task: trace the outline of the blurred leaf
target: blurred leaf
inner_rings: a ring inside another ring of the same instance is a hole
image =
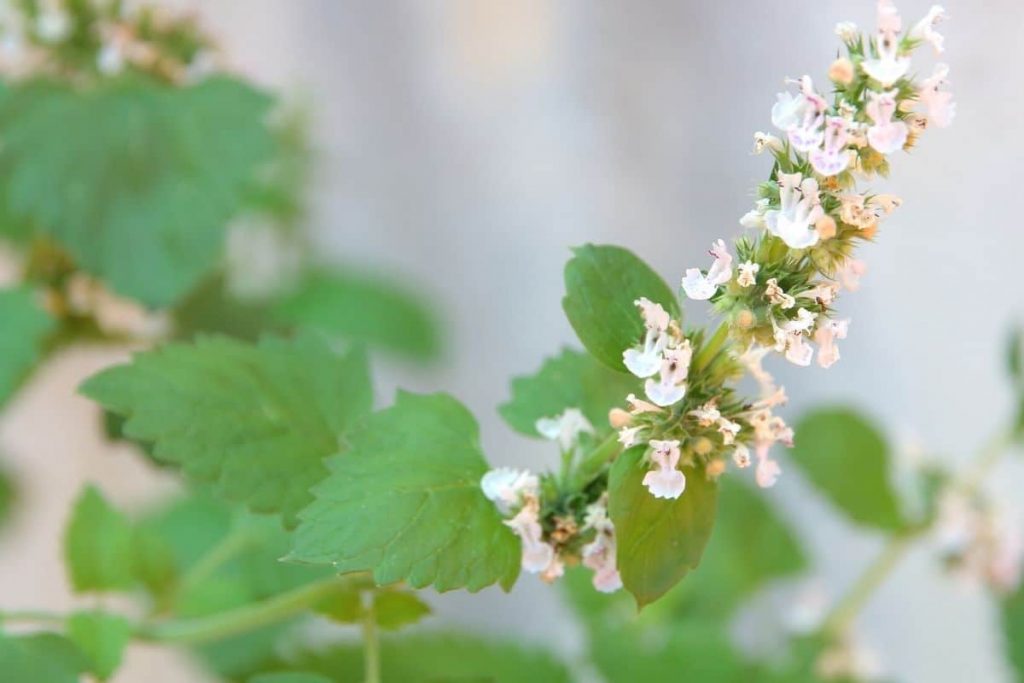
[[[256,342],[265,332],[280,333],[286,331],[283,326],[271,319],[271,312],[266,305],[240,300],[229,293],[226,289],[223,276],[217,276],[206,280],[180,301],[173,311],[174,333],[177,339],[191,341],[204,333],[225,335],[245,341]]]
[[[573,680],[564,664],[548,652],[536,647],[467,635],[430,633],[385,637],[381,643],[382,683],[568,683]],[[291,666],[320,673],[338,681],[359,681],[363,679],[363,659],[361,645],[338,644],[322,651],[298,654]]]
[[[480,488],[480,479],[489,469],[479,445],[478,425],[471,414],[457,400],[445,394],[421,395],[399,392],[395,406],[372,415],[349,435],[351,451],[331,460],[331,475],[312,490],[316,500],[302,512],[291,558],[302,562],[331,563],[339,573],[372,570],[378,585],[404,581],[415,588],[433,585],[439,592],[464,587],[474,591],[499,581],[508,590],[517,578],[520,562],[520,543]]]
[[[125,648],[130,640],[132,633],[132,625],[122,617],[98,611],[76,612],[69,619],[67,625],[69,638],[90,661],[89,670],[101,680],[108,680],[120,666]]]
[[[587,353],[565,349],[557,356],[547,359],[535,375],[515,377],[511,382],[512,398],[499,407],[500,414],[513,429],[528,436],[538,436],[535,426],[538,419],[561,414],[567,408],[579,408],[599,433],[608,431],[608,413],[611,408],[623,404],[628,393],[637,391],[637,380],[631,376],[610,371]]]
[[[567,264],[565,270],[566,295],[563,301],[563,308],[580,341],[595,358],[614,370],[625,372],[622,357],[623,352],[637,343],[644,335],[643,321],[634,301],[643,296],[663,306],[673,317],[680,320],[681,314],[677,298],[661,277],[633,253],[621,247],[589,244],[574,249],[574,256]]]
[[[1001,619],[1004,650],[1015,673],[1015,680],[1024,680],[1024,584],[1021,584],[1014,593],[1003,598],[1000,603]]]
[[[249,683],[332,683],[332,679],[327,678],[314,673],[296,672],[284,672],[276,673],[262,674],[249,679]]]
[[[61,636],[53,634],[42,634],[16,637],[0,633],[0,670],[3,680],[13,683],[78,683],[80,674],[87,669],[87,660],[70,641]]]
[[[427,299],[419,292],[403,287],[392,281],[339,269],[309,273],[291,293],[283,297],[273,309],[274,316],[280,323],[321,330],[331,335],[420,359],[434,358],[440,350],[439,325]]]
[[[134,357],[132,364],[113,367],[87,380],[80,390],[106,408],[127,417],[124,431],[127,436],[155,444],[156,458],[180,464],[192,479],[214,483],[215,492],[229,500],[243,501],[256,512],[281,512],[287,526],[295,524],[295,513],[312,499],[308,489],[327,475],[324,458],[341,450],[339,440],[351,424],[370,411],[372,398],[366,358],[358,349],[340,356],[313,335],[287,341],[267,337],[256,347],[224,338],[202,337],[192,345],[170,345]]]
[[[35,290],[26,287],[0,289],[0,407],[8,400],[25,377],[39,361],[43,344],[47,337],[55,328],[55,322],[37,301]]]
[[[219,76],[186,88],[168,88],[149,81],[123,78],[87,91],[40,81],[0,91],[0,126],[4,131],[4,145],[0,153],[0,181],[9,213],[32,222],[62,242],[85,269],[107,281],[116,292],[151,306],[167,306],[196,284],[219,261],[225,224],[239,211],[260,166],[270,159],[275,145],[265,122],[273,100],[238,81]]]
[[[1024,330],[1019,326],[1015,326],[1011,331],[1007,345],[1007,370],[1013,383],[1019,390],[1024,391]]]
[[[710,541],[699,566],[680,587],[676,604],[685,605],[687,615],[698,615],[701,619],[713,618],[729,619],[740,605],[768,582],[798,574],[807,568],[807,559],[798,539],[785,521],[777,515],[760,490],[754,488],[739,476],[725,476],[719,483],[718,514]],[[684,497],[689,493],[689,482]]]
[[[636,447],[623,452],[612,465],[609,482],[609,514],[615,526],[618,543],[617,561],[624,586],[634,597],[641,608],[662,596],[698,564],[711,535],[716,513],[717,485],[708,481],[703,472],[685,468],[687,484],[684,494],[675,500],[655,499],[641,482],[648,469],[644,459],[644,447]]]
[[[338,591],[316,607],[317,612],[339,623],[352,624],[362,623],[367,617],[367,611],[364,605],[364,593],[370,593],[372,597],[374,622],[381,628],[387,630],[397,630],[405,626],[416,623],[431,613],[431,608],[413,592],[396,587],[374,588],[371,582],[367,581],[367,585],[362,589],[358,586]]]
[[[86,487],[74,506],[64,540],[65,560],[73,588],[78,592],[120,590],[129,589],[133,584],[133,526],[126,517],[107,502],[97,488],[91,485]]]
[[[806,477],[837,507],[857,523],[888,531],[898,531],[907,526],[889,480],[890,454],[888,445],[879,431],[861,415],[847,408],[818,409],[802,418],[796,428],[796,443],[791,452],[791,459],[798,464]]]
[[[17,496],[17,490],[14,482],[6,468],[0,467],[0,528],[6,525],[10,518]]]

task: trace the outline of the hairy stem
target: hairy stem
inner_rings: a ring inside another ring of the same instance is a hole
[[[900,533],[890,537],[877,558],[867,566],[848,591],[836,604],[823,623],[822,632],[831,636],[839,636],[846,630],[878,589],[898,566],[913,545],[928,529],[924,528]],[[1012,432],[1004,430],[999,432],[985,444],[964,472],[950,482],[950,487],[971,497],[978,491],[991,471],[999,462],[1013,443]]]
[[[580,489],[584,487],[599,474],[604,466],[616,458],[623,448],[618,441],[618,434],[613,430],[607,437],[581,459],[576,469],[573,482],[576,488]]]
[[[364,683],[380,683],[381,678],[380,671],[380,653],[378,631],[376,617],[372,594],[365,600],[364,617],[362,625],[364,656]]]

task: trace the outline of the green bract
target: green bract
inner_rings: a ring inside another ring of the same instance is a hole
[[[132,635],[132,626],[125,618],[99,611],[77,612],[69,618],[67,626],[69,637],[90,661],[89,670],[101,680],[108,680],[120,665],[124,650]]]
[[[265,122],[273,101],[268,96],[238,81],[220,76],[186,88],[170,88],[150,81],[122,79],[86,91],[50,82],[36,82],[0,90],[0,123],[5,137],[0,153],[0,212],[32,224],[39,233],[55,237],[83,268],[106,281],[117,292],[152,306],[166,306],[190,289],[219,261],[225,225],[242,208],[260,167],[272,157],[275,142]]]
[[[574,256],[565,267],[566,295],[563,300],[563,308],[579,339],[594,357],[612,369],[625,372],[622,355],[625,350],[635,345],[644,335],[643,321],[633,301],[643,297],[660,304],[677,320],[682,319],[676,296],[660,276],[630,251],[616,246],[587,244],[574,250]]]
[[[136,356],[132,363],[108,369],[85,382],[81,391],[109,410],[128,418],[123,432],[131,438],[154,443],[155,458],[178,464],[192,479],[213,483],[215,491],[229,500],[242,501],[256,512],[281,512],[286,525],[294,525],[296,512],[312,499],[308,489],[328,474],[324,459],[344,449],[344,434],[353,423],[370,411],[372,396],[365,355],[357,350],[339,355],[318,337],[306,336],[289,341],[268,337],[255,346],[224,338],[203,337],[191,345],[174,344]]]
[[[340,572],[369,570],[380,585],[404,580],[416,589],[430,585],[441,591],[464,587],[474,591],[497,582],[508,590],[519,574],[519,542],[481,490],[479,481],[488,468],[479,445],[478,426],[470,413],[456,400],[444,394],[418,395],[401,392],[394,406],[376,413],[349,435],[351,450],[331,460],[331,475],[313,489],[315,501],[301,513],[291,560],[331,564]]]
[[[717,484],[708,480],[703,471],[685,467],[686,489],[675,501],[655,498],[641,482],[649,469],[644,458],[645,447],[636,447],[622,453],[612,466],[609,482],[609,514],[615,526],[618,545],[617,560],[624,587],[635,597],[638,605],[642,607],[658,599],[698,565],[711,534],[716,512]]]

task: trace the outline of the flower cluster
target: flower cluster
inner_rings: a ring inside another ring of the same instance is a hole
[[[112,77],[127,71],[142,73],[175,84],[186,84],[200,79],[217,67],[212,42],[200,32],[194,19],[188,16],[176,16],[160,8],[129,9],[128,3],[112,0],[93,0],[89,2],[71,2],[67,0],[30,0],[22,3],[11,3],[19,9],[7,8],[0,17],[0,69],[7,77],[16,78],[45,74],[65,77],[80,82],[96,77]]]
[[[1020,584],[1024,567],[1024,532],[1014,522],[1015,514],[977,495],[970,496],[953,488],[944,492],[939,501],[938,514],[933,536],[938,551],[946,566],[955,573],[974,582],[987,586],[1000,595],[1012,593]]]
[[[794,81],[796,91],[779,94],[770,116],[777,133],[756,133],[755,153],[770,153],[775,161],[769,180],[759,186],[757,204],[739,222],[757,233],[735,241],[732,252],[722,238],[710,245],[711,266],[687,269],[680,285],[688,299],[709,301],[724,321],[714,334],[684,329],[662,304],[642,296],[634,302],[645,331],[621,356],[625,368],[642,382],[643,396],[627,395],[625,407],[613,408],[608,418],[622,448],[643,448],[648,469],[641,483],[656,498],[673,500],[685,494],[688,476],[718,478],[731,463],[740,469],[755,465],[755,479],[762,488],[774,485],[782,470],[769,454],[773,444],[793,445],[793,431],[773,410],[786,402],[786,392],[762,366],[767,355],[776,352],[795,365],[830,367],[840,359],[839,343],[848,335],[850,320],[837,318],[833,308],[841,290],[856,291],[866,266],[853,255],[858,244],[875,238],[880,221],[901,205],[897,197],[859,188],[858,183],[889,174],[889,155],[912,147],[928,125],[946,126],[956,111],[946,87],[947,66],[937,65],[931,77],[916,83],[909,74],[911,53],[925,43],[941,53],[944,41],[934,28],[946,15],[938,6],[906,33],[891,0],[879,0],[877,32],[865,37],[850,23],[836,27],[848,53],[829,67],[832,94],[821,94],[809,75]],[[594,585],[603,591],[617,587],[614,528],[604,511],[604,475],[590,481],[574,508],[565,507],[566,493],[552,485],[558,502],[548,501],[545,484],[518,489],[512,507],[495,489],[495,481],[514,480],[522,474],[500,469],[484,477],[484,492],[513,518],[508,522],[523,540],[523,567],[554,579],[567,561],[580,561],[595,570]],[[595,430],[575,408],[537,424],[538,432],[560,443],[564,455]],[[736,384],[747,374],[758,382],[760,396],[750,401],[737,396]]]

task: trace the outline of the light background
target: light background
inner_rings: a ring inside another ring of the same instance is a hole
[[[637,252],[674,283],[686,267],[705,266],[711,239],[739,235],[738,217],[752,205],[752,189],[769,171],[769,160],[749,154],[752,131],[769,128],[769,109],[784,76],[823,75],[839,44],[831,29],[841,19],[873,26],[874,4],[863,0],[707,1],[457,0],[446,2],[315,0],[208,0],[197,4],[240,70],[313,108],[319,163],[312,220],[325,252],[348,263],[404,274],[431,295],[449,326],[447,357],[431,371],[383,364],[379,402],[390,402],[394,387],[452,391],[479,415],[486,450],[494,462],[542,468],[554,458],[552,448],[511,435],[493,409],[506,398],[509,375],[527,373],[574,336],[560,311],[561,271],[570,246],[589,241],[623,244]],[[870,268],[861,291],[841,301],[853,324],[839,364],[828,371],[776,366],[793,399],[787,416],[823,402],[853,403],[877,417],[895,439],[913,438],[950,463],[962,462],[1010,411],[1001,371],[1003,337],[1013,318],[1024,314],[1024,290],[1020,285],[1024,86],[1018,53],[1024,36],[1024,4],[1017,0],[947,3],[952,19],[944,25],[959,115],[953,128],[929,131],[912,155],[899,155],[886,188],[906,201],[863,254]],[[58,359],[22,395],[0,424],[0,444],[30,483],[26,511],[0,543],[0,601],[16,607],[60,606],[68,598],[56,560],[65,507],[83,479],[99,480],[121,503],[139,503],[155,484],[124,452],[111,456],[95,434],[89,405],[69,395],[77,379],[114,356],[80,350]],[[912,683],[1010,680],[1001,658],[994,612],[981,593],[941,579],[929,554],[918,551],[887,584],[864,613],[861,629],[896,679]],[[526,576],[512,594],[448,595],[436,600],[441,618],[496,632],[512,631],[573,653],[580,647],[579,633],[547,587]],[[838,520],[793,472],[771,494],[810,542],[817,574],[837,594],[877,552],[877,539]],[[138,651],[118,682],[197,680]],[[1012,499],[1024,480],[1022,467],[1000,468],[994,486]],[[926,13],[928,2],[900,2],[907,23]],[[706,320],[706,310],[689,304],[690,324]]]

